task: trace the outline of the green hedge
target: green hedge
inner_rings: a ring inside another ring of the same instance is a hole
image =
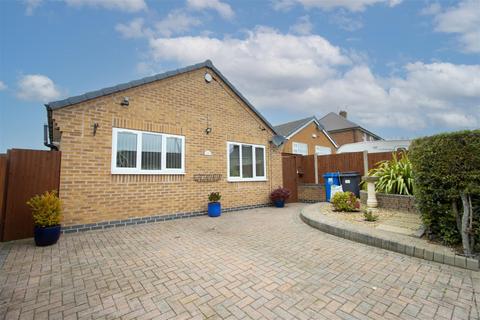
[[[479,210],[478,205],[480,197],[480,130],[473,130],[450,133],[415,139],[409,149],[409,156],[412,163],[415,188],[414,194],[416,198],[418,208],[422,215],[423,221],[430,233],[439,237],[449,244],[455,244],[461,242],[461,234],[454,210],[454,204],[461,214],[463,208],[460,193],[466,193],[471,196],[475,214],[473,215],[474,221],[472,233],[479,234]]]

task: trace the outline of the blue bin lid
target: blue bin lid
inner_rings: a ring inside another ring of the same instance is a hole
[[[329,178],[338,177],[339,175],[339,173],[335,172],[328,172],[324,174],[323,177],[325,178]]]

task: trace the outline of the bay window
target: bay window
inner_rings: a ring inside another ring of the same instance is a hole
[[[185,167],[184,161],[185,137],[181,136],[159,133],[117,128],[113,128],[112,135],[112,165],[111,172],[114,174],[183,174]]]
[[[227,151],[228,181],[257,181],[266,180],[265,146],[232,142],[227,142]]]

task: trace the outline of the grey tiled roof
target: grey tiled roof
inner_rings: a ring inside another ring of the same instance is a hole
[[[323,131],[323,132],[336,148],[338,148],[338,146],[332,137],[328,133],[315,116],[311,116],[306,118],[286,123],[278,125],[274,127],[278,135],[282,135],[285,139],[289,139],[291,135],[304,126],[310,122],[314,121],[318,124],[318,128]]]
[[[324,126],[324,128],[328,131],[333,131],[338,130],[355,128],[360,127],[359,125],[353,122],[348,120],[342,116],[338,114],[331,112],[330,112],[318,121]]]
[[[80,95],[71,97],[61,100],[51,102],[45,105],[48,111],[54,110],[103,96],[139,86],[145,84],[171,77],[180,74],[200,69],[205,67],[210,69],[221,78],[221,80],[227,84],[230,88],[266,125],[275,133],[277,133],[275,129],[260,113],[230,82],[213,64],[209,59],[204,62],[178,69],[140,79],[110,87],[105,88]],[[281,138],[280,137],[273,142],[281,143]]]
[[[306,118],[278,125],[274,127],[277,133],[285,137],[289,136],[297,130],[309,122],[317,119],[313,116]]]
[[[366,132],[379,139],[382,139],[379,136],[369,131],[357,124],[334,112],[330,112],[319,120],[320,124],[329,132],[350,129],[358,128]]]

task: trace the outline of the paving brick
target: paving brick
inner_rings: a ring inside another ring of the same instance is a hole
[[[466,257],[457,255],[455,255],[454,260],[454,265],[456,266],[465,268],[466,266]]]
[[[23,319],[61,318],[66,319],[299,319],[472,319],[478,317],[474,288],[480,287],[477,272],[421,260],[343,239],[321,232],[303,223],[299,217],[300,204],[290,204],[284,209],[264,208],[224,214],[219,218],[200,217],[63,235],[57,245],[47,248],[38,248],[28,241],[11,242],[0,274],[0,315],[9,314],[6,318]]]
[[[471,258],[467,258],[466,261],[466,265],[468,269],[474,270],[478,271],[480,266],[479,261],[478,259]]]

